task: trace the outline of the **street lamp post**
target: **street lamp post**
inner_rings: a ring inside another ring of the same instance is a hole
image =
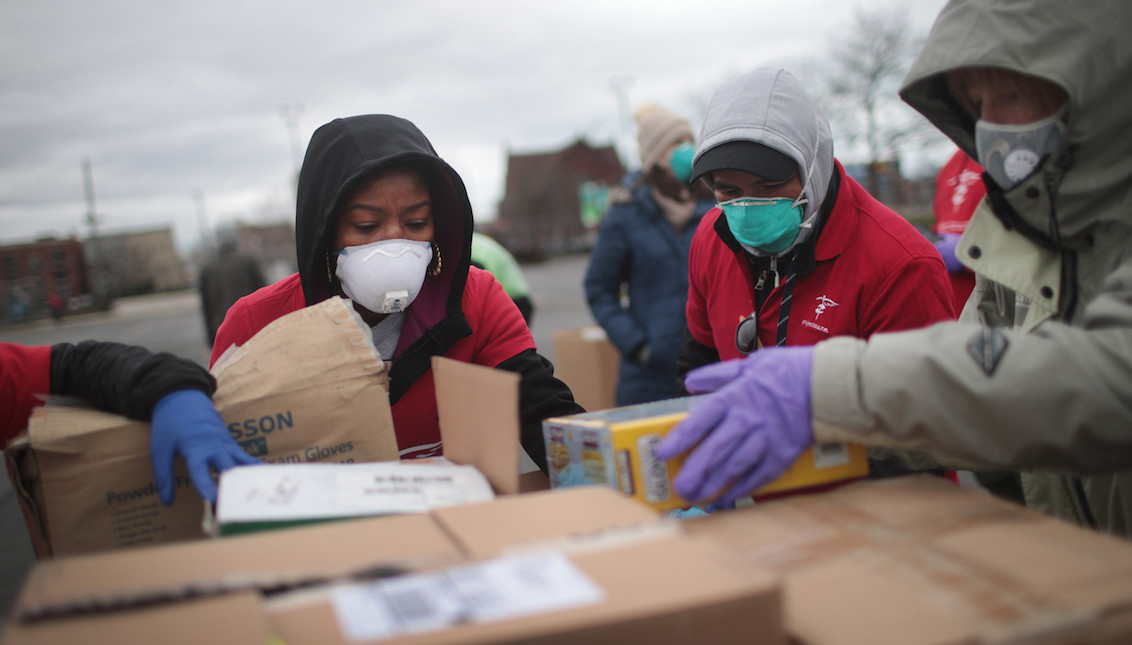
[[[610,80],[610,85],[616,96],[618,102],[620,134],[621,143],[620,147],[623,166],[627,169],[633,164],[634,151],[632,144],[631,119],[628,96],[628,88],[633,84],[633,78],[629,75],[613,76]]]

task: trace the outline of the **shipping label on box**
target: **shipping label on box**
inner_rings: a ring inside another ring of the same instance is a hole
[[[543,424],[551,486],[555,488],[589,484],[608,485],[637,500],[661,511],[691,507],[692,503],[676,494],[671,482],[683,464],[683,457],[665,461],[656,457],[656,448],[665,435],[704,397],[685,397],[548,419]],[[868,471],[867,451],[863,446],[852,444],[822,444],[806,450],[783,475],[753,492],[754,497],[773,495],[864,477]]]
[[[229,351],[213,368],[219,385],[213,399],[231,434],[250,454],[267,462],[367,462],[399,459],[388,398],[386,369],[372,344],[369,330],[344,300],[335,298],[275,320],[243,346]],[[149,424],[81,407],[38,407],[29,424],[28,441],[18,444],[23,452],[8,455],[8,463],[19,469],[15,482],[39,558],[203,537],[203,503],[193,487],[179,458],[176,463],[177,496],[171,507],[162,505],[157,496],[149,450]]]

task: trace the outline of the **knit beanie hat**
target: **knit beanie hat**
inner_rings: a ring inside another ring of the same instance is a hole
[[[638,147],[643,170],[647,172],[660,162],[663,154],[678,141],[686,138],[690,140],[694,137],[690,124],[684,119],[654,103],[649,103],[639,107],[634,116],[638,131]]]

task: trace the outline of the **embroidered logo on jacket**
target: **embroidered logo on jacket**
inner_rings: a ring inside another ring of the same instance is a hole
[[[972,337],[967,346],[968,351],[987,376],[992,376],[1008,347],[1008,340],[999,330],[992,328],[984,328]]]
[[[818,303],[814,311],[814,321],[803,320],[800,325],[828,334],[830,333],[828,327],[818,324],[817,319],[830,308],[838,307],[840,304],[823,294],[815,299]]]

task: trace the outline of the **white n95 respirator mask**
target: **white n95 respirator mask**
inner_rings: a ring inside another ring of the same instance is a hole
[[[386,314],[400,312],[409,306],[418,295],[425,278],[427,269],[432,258],[431,243],[401,239],[379,241],[364,245],[346,247],[339,251],[336,272],[345,293],[349,298],[372,312]]]

